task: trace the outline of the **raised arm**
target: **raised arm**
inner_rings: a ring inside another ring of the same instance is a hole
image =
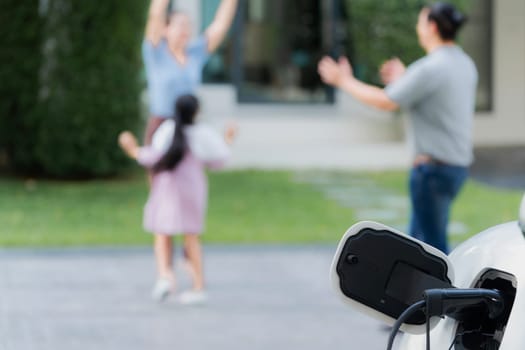
[[[208,50],[210,53],[215,51],[219,46],[226,36],[235,16],[237,8],[238,0],[222,0],[220,5],[216,13],[214,20],[206,30],[205,35],[208,41]]]
[[[164,33],[167,23],[166,19],[169,0],[151,0],[148,16],[145,34],[145,39],[151,42],[153,45],[157,45],[161,39]]]
[[[237,123],[231,122],[229,122],[226,127],[224,133],[224,139],[226,143],[226,144],[231,145],[234,141],[237,135],[238,131],[238,127]]]
[[[119,135],[118,142],[120,146],[127,155],[131,158],[136,160],[140,164],[148,168],[152,168],[159,160],[164,153],[157,150],[150,146],[140,147],[136,138],[132,133],[128,131],[124,131]]]
[[[346,58],[341,58],[338,63],[329,57],[324,57],[320,62],[318,68],[319,73],[323,81],[327,84],[340,89],[351,95],[362,103],[375,107],[382,110],[391,111],[397,110],[399,106],[397,103],[391,100],[383,89],[377,87],[360,81],[354,77],[352,68],[349,62]]]
[[[133,159],[137,159],[139,154],[140,147],[139,146],[136,138],[132,133],[128,131],[125,131],[119,134],[118,141],[119,145],[128,156]]]

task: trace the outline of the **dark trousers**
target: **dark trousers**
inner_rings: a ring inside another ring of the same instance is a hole
[[[410,232],[411,236],[423,241],[448,254],[447,229],[449,218],[450,209],[452,202],[459,192],[468,175],[468,169],[464,167],[441,164],[430,163],[415,166],[412,170],[410,176],[410,191],[412,211],[410,226]]]

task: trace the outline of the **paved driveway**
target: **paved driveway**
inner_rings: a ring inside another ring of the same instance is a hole
[[[330,289],[327,275],[334,247],[237,247],[207,246],[205,250],[206,271],[209,285],[210,302],[202,307],[182,306],[171,300],[161,305],[153,303],[148,297],[153,280],[153,256],[148,248],[103,249],[69,249],[52,251],[0,250],[0,350],[102,350],[189,349],[193,350],[250,349],[272,350],[385,349],[388,334],[375,321],[354,312],[341,304]],[[181,288],[189,286],[189,278],[181,273]]]

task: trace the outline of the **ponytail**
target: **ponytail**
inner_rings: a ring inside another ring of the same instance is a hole
[[[194,123],[195,116],[197,113],[199,106],[197,98],[192,95],[184,95],[179,97],[176,103],[175,129],[170,147],[157,163],[153,166],[152,170],[156,173],[169,170],[173,170],[183,159],[188,147],[185,133],[184,132],[185,127]]]
[[[438,2],[428,7],[429,11],[428,19],[436,23],[441,38],[445,40],[455,40],[458,32],[463,25],[467,22],[467,17],[462,13],[452,4],[445,2]]]

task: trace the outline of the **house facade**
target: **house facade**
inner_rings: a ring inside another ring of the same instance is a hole
[[[337,51],[344,22],[340,13],[341,5],[340,0],[312,0],[297,2],[274,0],[244,0],[241,4],[236,23],[225,46],[211,58],[205,73],[205,83],[199,93],[204,101],[204,117],[219,125],[233,118],[240,126],[239,146],[234,163],[240,166],[284,167],[295,164],[304,167],[352,167],[344,160],[346,155],[355,164],[357,160],[348,156],[365,149],[369,152],[379,145],[383,145],[376,155],[384,160],[377,164],[390,164],[386,158],[398,158],[397,165],[406,164],[410,158],[410,151],[406,141],[410,139],[410,129],[406,119],[398,114],[380,112],[357,103],[352,98],[324,86],[317,77],[316,66],[318,58],[325,53]],[[480,76],[474,134],[475,145],[480,146],[525,145],[525,2],[521,0],[472,0],[476,2],[469,14],[470,20],[462,35],[461,41],[464,48],[475,60]],[[211,20],[220,0],[178,1],[181,10],[188,12],[194,19],[195,32],[200,32]],[[384,155],[384,150],[392,150],[397,148],[397,155]],[[312,154],[310,158],[301,157],[302,152]]]

